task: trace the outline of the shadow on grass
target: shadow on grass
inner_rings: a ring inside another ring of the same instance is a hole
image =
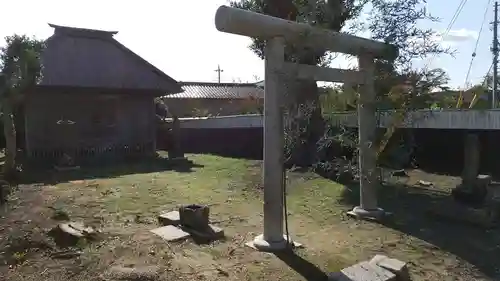
[[[167,171],[173,171],[183,173],[188,173],[193,172],[193,168],[200,168],[204,166],[188,160],[186,161],[171,160],[167,158],[160,157],[156,157],[152,159],[122,162],[115,164],[84,166],[79,169],[63,171],[58,171],[54,169],[44,169],[32,167],[22,171],[19,175],[16,184],[33,184],[37,183],[50,184],[54,184],[76,180],[120,177],[125,175],[147,173]]]
[[[378,190],[379,206],[394,214],[382,225],[421,239],[470,263],[491,278],[498,277],[498,258],[500,254],[500,232],[497,228],[488,230],[465,224],[438,220],[427,213],[430,208],[438,206],[448,198],[448,193],[415,187],[402,184],[385,184]],[[359,205],[359,184],[350,184],[342,195],[341,203],[351,205]]]
[[[324,281],[328,280],[328,275],[315,265],[296,254],[293,250],[285,250],[287,251],[275,253],[275,256],[286,264],[292,269],[303,277],[307,281]]]

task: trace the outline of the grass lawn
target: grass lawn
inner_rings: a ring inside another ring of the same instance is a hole
[[[351,220],[344,215],[359,199],[355,188],[349,188],[307,172],[289,172],[288,177],[288,192],[289,221],[291,235],[306,246],[292,254],[275,255],[257,252],[243,245],[262,232],[262,206],[260,176],[260,162],[207,155],[187,155],[197,165],[190,169],[170,169],[161,162],[67,172],[49,172],[32,175],[11,194],[9,201],[0,212],[0,280],[107,280],[100,277],[113,265],[141,265],[150,264],[162,267],[162,280],[324,280],[326,272],[334,271],[381,253],[409,262],[410,270],[414,280],[492,280],[498,276],[500,252],[500,232],[495,230],[488,231],[467,226],[434,221],[424,215],[424,209],[442,198],[445,190],[454,184],[456,179],[413,171],[406,183],[395,182],[381,189],[381,205],[396,214],[385,225]],[[207,245],[198,245],[189,240],[175,243],[167,243],[148,231],[157,227],[156,217],[160,212],[173,209],[180,204],[191,203],[207,204],[211,206],[211,219],[225,230],[227,239]],[[46,232],[59,223],[51,217],[56,213],[66,213],[73,220],[82,221],[101,230],[103,234],[101,241],[78,246],[84,251],[79,257],[67,259],[53,259],[50,254],[57,250]],[[444,190],[427,190],[411,187],[420,179],[432,181]]]

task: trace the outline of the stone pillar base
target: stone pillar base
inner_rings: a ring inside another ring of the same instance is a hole
[[[390,213],[385,212],[382,208],[370,209],[371,210],[364,209],[359,206],[355,207],[354,207],[352,211],[347,212],[348,215],[358,219],[368,220],[377,221],[381,220],[381,219],[390,214]]]
[[[292,248],[302,247],[302,244],[292,241],[290,237],[288,240],[286,235],[283,235],[283,239],[279,241],[269,241],[265,240],[262,234],[256,237],[253,241],[246,243],[246,246],[250,247],[259,251],[266,252],[277,252],[286,250]]]

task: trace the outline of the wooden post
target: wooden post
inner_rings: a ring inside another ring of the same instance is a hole
[[[265,87],[264,110],[264,169],[263,173],[264,193],[264,229],[263,234],[256,237],[253,243],[257,249],[265,251],[274,251],[283,249],[287,246],[283,234],[283,199],[284,185],[283,187],[284,137],[283,118],[281,100],[284,95],[283,67],[284,59],[284,42],[283,38],[276,37],[267,41],[265,51]]]
[[[358,103],[358,114],[359,130],[358,134],[359,148],[360,191],[360,206],[355,207],[349,214],[362,218],[379,219],[384,213],[382,209],[378,208],[376,191],[378,183],[376,169],[377,155],[374,147],[377,126],[376,117],[376,99],[374,85],[374,62],[373,57],[366,54],[361,54],[358,60],[359,70],[365,74],[366,80],[360,86],[360,97]]]

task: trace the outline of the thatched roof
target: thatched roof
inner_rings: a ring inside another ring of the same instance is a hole
[[[160,91],[164,94],[182,92],[181,86],[176,81],[140,57],[115,39],[113,37],[117,32],[68,27],[48,24],[55,29],[53,35],[47,39],[47,45],[42,55],[43,77],[40,86],[79,87],[115,89]]]

